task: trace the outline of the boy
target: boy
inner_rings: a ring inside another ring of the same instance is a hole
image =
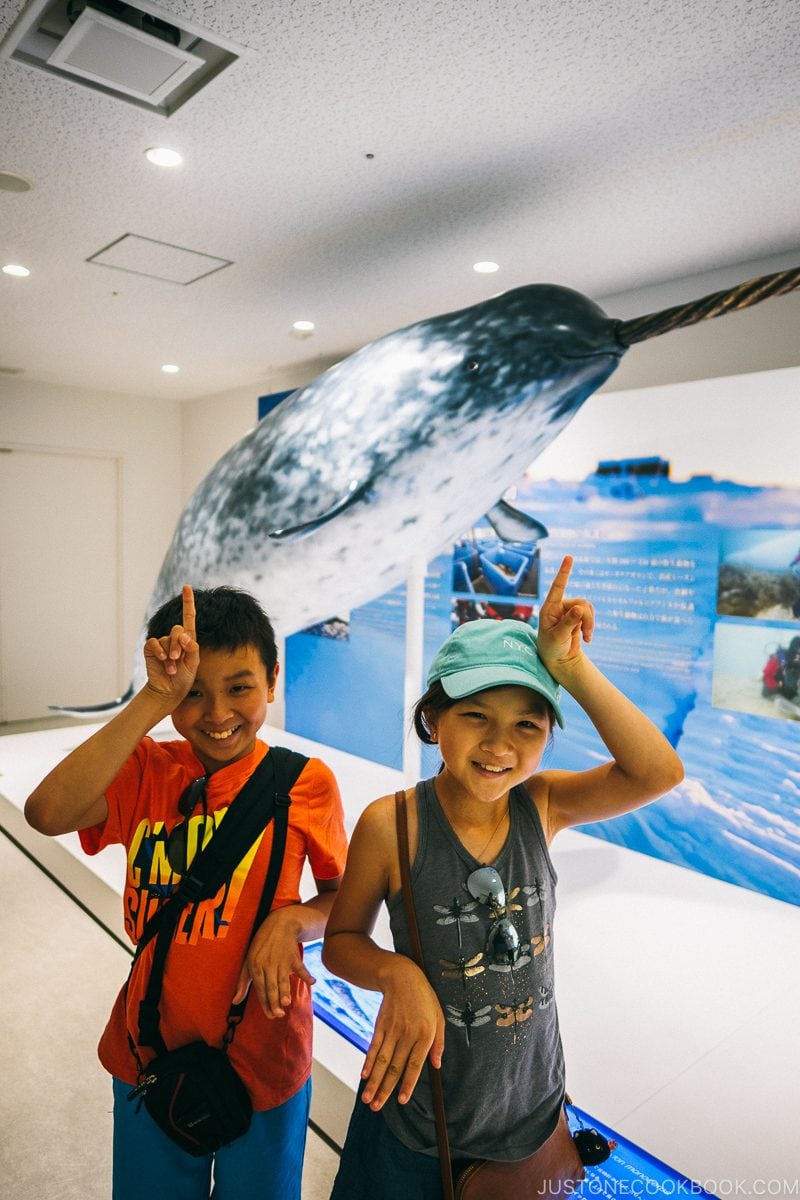
[[[254,990],[229,1050],[229,1058],[251,1095],[254,1111],[249,1131],[211,1156],[194,1158],[168,1139],[141,1104],[126,1100],[140,1072],[128,1032],[137,1037],[139,1004],[148,980],[152,948],[146,948],[118,997],[98,1048],[100,1060],[114,1078],[113,1200],[139,1200],[142,1195],[180,1200],[208,1200],[213,1159],[215,1200],[245,1200],[275,1196],[299,1199],[310,1091],[311,1043],[310,977],[299,944],[322,936],[344,865],[346,845],[341,804],[335,780],[322,761],[310,759],[292,789],[286,852],[272,910],[245,951],[271,854],[272,823],[244,856],[229,882],[214,898],[186,906],[168,953],[160,1006],[162,1036],[170,1050],[199,1039],[220,1047],[231,1002]],[[136,944],[148,919],[181,881],[167,854],[166,840],[173,828],[185,820],[188,859],[211,838],[228,806],[269,750],[259,737],[279,671],[273,630],[255,599],[230,587],[197,592],[188,587],[151,617],[144,652],[148,681],[122,711],[62,761],[33,792],[26,803],[25,816],[34,829],[51,836],[77,830],[84,850],[91,855],[113,842],[126,845],[128,864],[124,898],[125,927]],[[169,714],[183,741],[157,742],[146,735]],[[307,856],[319,891],[310,901],[300,904],[299,881]],[[178,808],[190,785],[204,775],[206,782],[191,791],[198,802],[187,817]]]

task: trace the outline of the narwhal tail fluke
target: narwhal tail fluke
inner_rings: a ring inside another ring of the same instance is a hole
[[[94,716],[102,718],[112,715],[130,701],[134,693],[134,687],[132,682],[125,693],[115,700],[87,706],[63,706],[49,705],[49,710],[61,713],[65,715],[85,718]]]
[[[615,334],[618,341],[626,347],[673,330],[751,306],[767,298],[787,293],[800,287],[800,266],[793,269],[753,279],[730,289],[714,293],[695,301],[630,320],[617,322]]]

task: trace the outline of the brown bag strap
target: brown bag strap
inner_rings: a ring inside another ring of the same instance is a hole
[[[410,879],[410,864],[408,830],[405,791],[399,790],[395,794],[396,824],[403,902],[415,960],[421,971],[425,972],[423,956]],[[433,1066],[429,1060],[428,1067],[432,1094],[444,1200],[455,1200],[449,1144],[440,1069]]]

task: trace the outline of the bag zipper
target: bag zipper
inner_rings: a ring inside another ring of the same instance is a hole
[[[456,1194],[456,1200],[458,1200],[461,1191],[465,1185],[484,1165],[486,1160],[475,1160],[466,1167],[459,1175],[455,1182]]]
[[[153,1074],[149,1074],[144,1077],[132,1091],[128,1094],[127,1099],[130,1101],[144,1094],[149,1087],[157,1081],[157,1075]]]

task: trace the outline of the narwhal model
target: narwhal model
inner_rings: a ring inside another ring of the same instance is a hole
[[[373,599],[406,578],[410,561],[432,560],[485,513],[503,539],[533,539],[546,533],[532,518],[517,512],[500,498],[615,369],[630,345],[800,287],[800,268],[760,278],[678,307],[623,322],[608,317],[595,303],[573,290],[547,283],[523,286],[470,307],[418,322],[369,344],[288,397],[220,459],[196,490],[181,514],[144,618],[187,583],[199,588],[231,583],[257,596],[282,636]],[[110,703],[66,711],[101,714],[122,705],[144,678],[140,648],[136,653],[133,682],[126,695]]]

